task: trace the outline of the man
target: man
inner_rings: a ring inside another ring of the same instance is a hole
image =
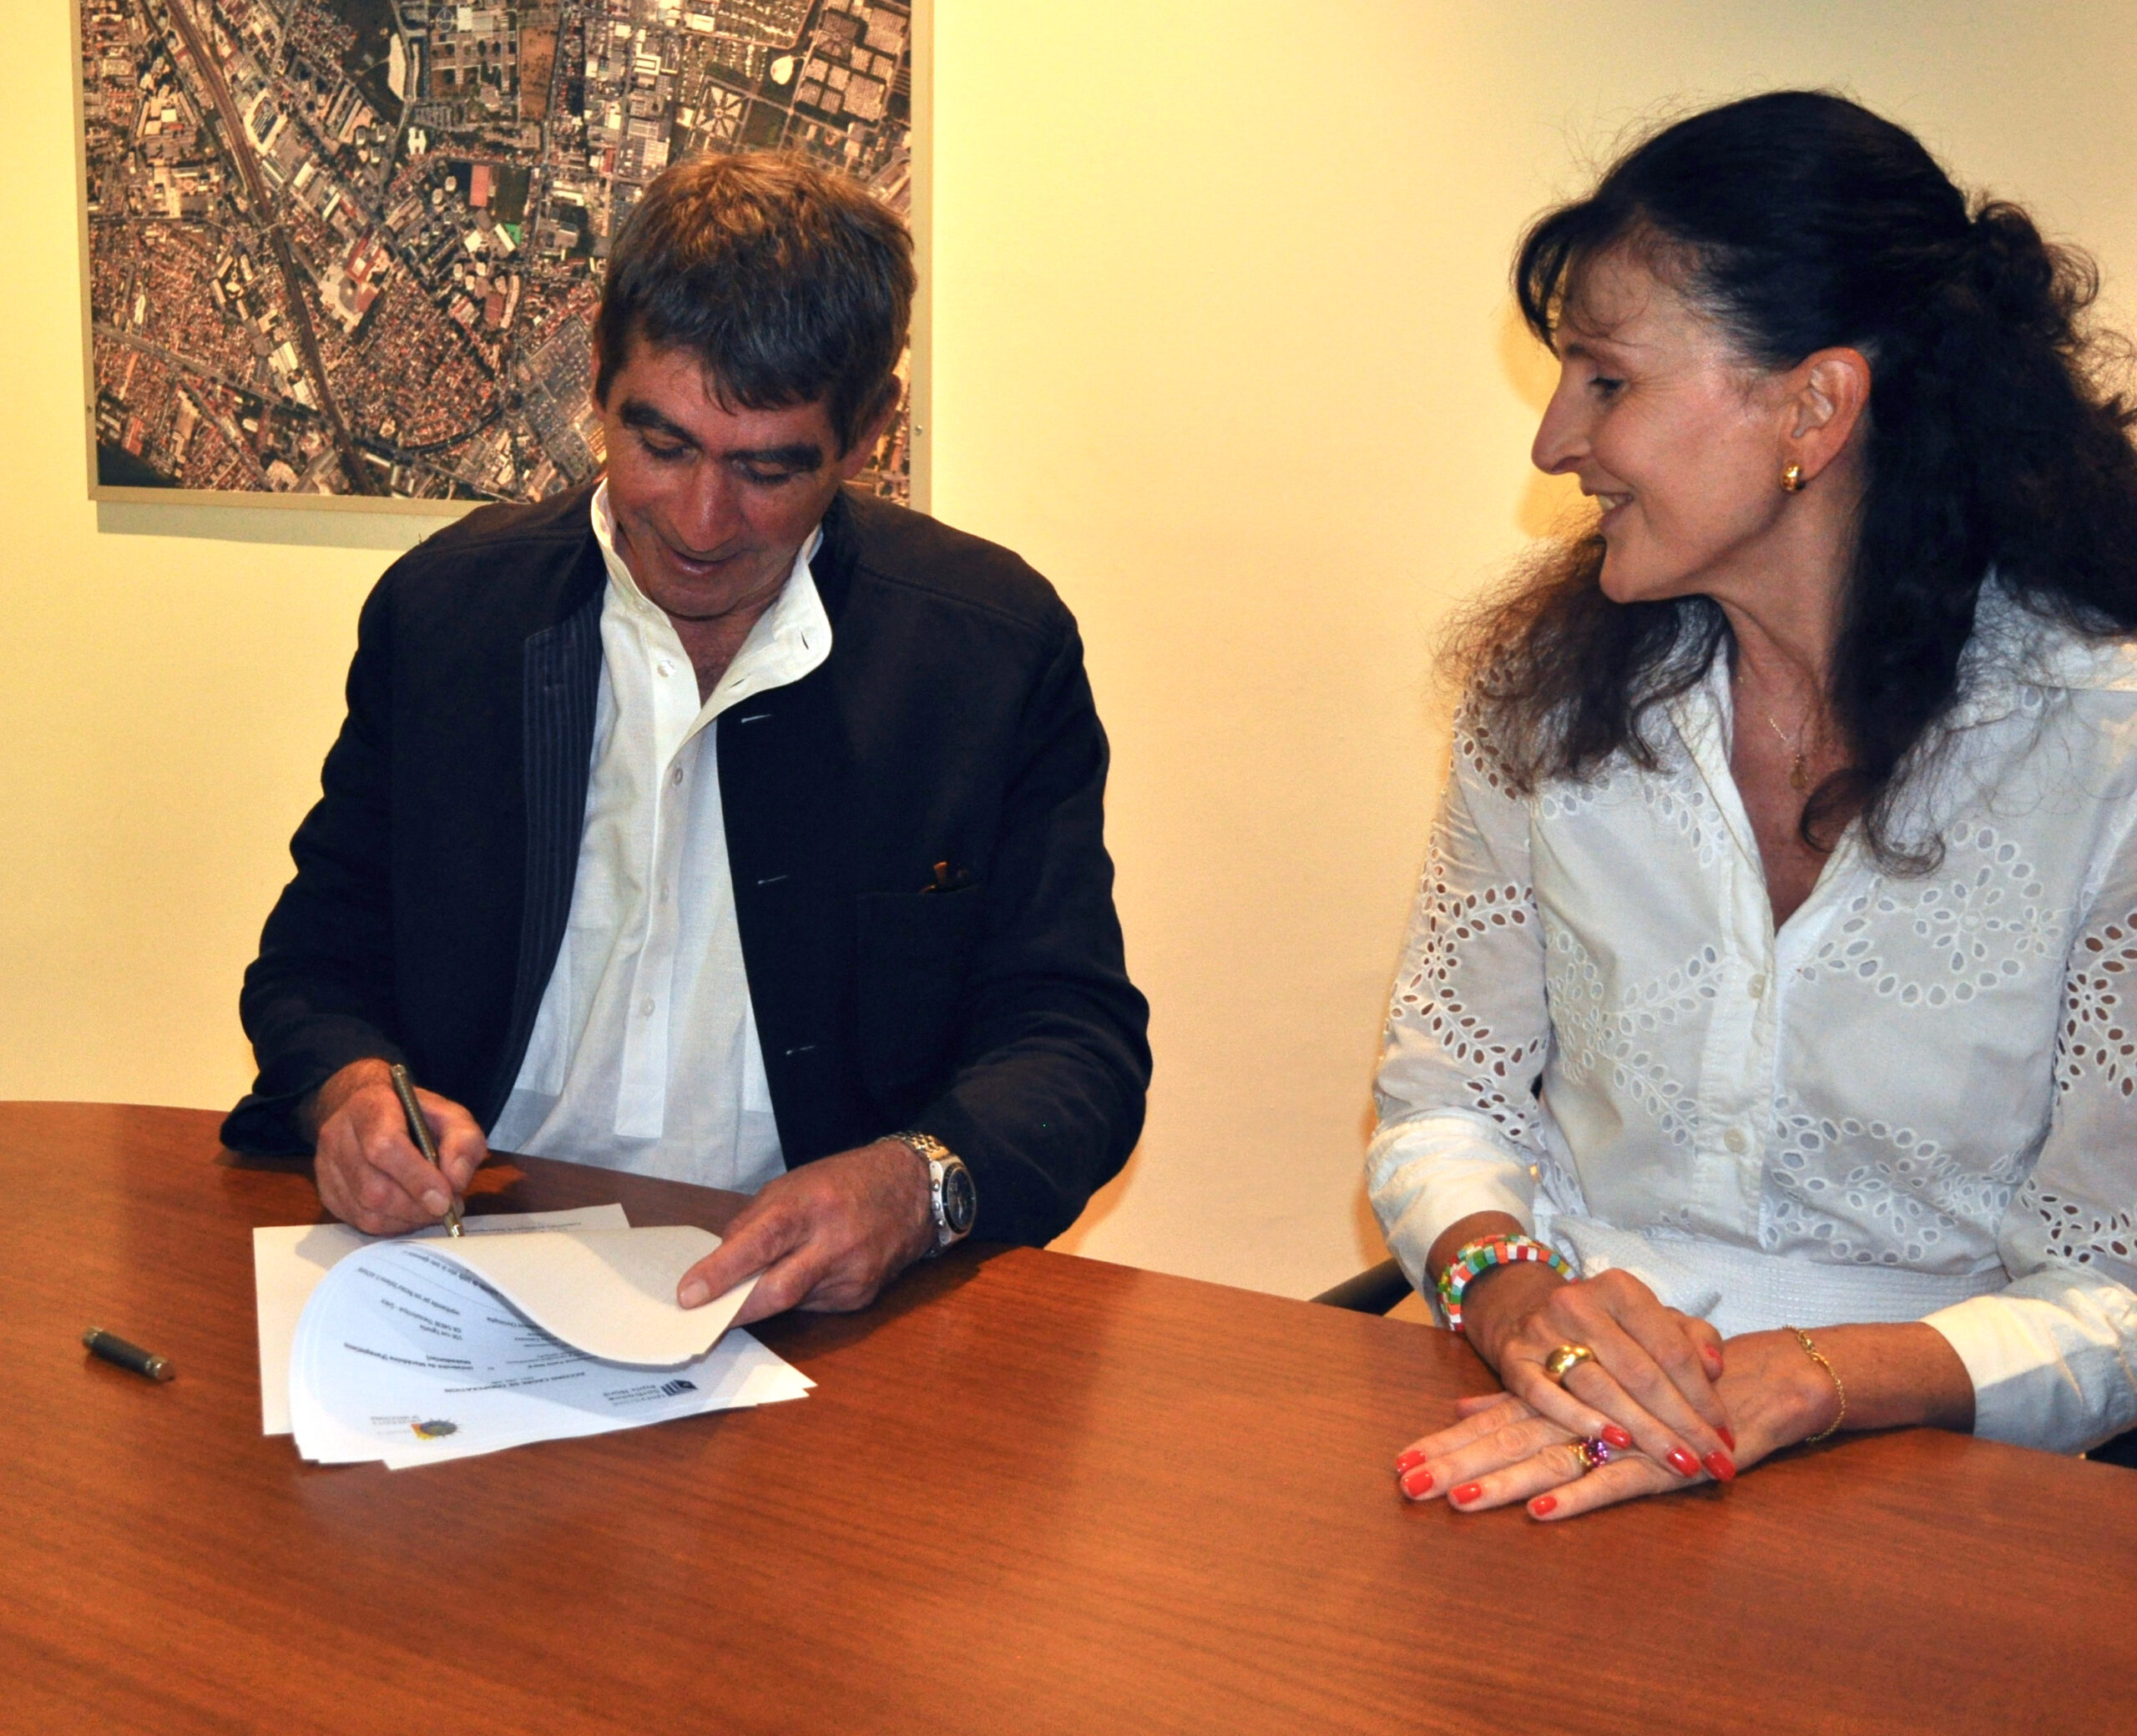
[[[763,1272],[742,1316],[863,1307],[903,1266],[963,1234],[1038,1244],[1063,1230],[1133,1147],[1149,1073],[1145,1004],[1125,976],[1101,822],[1106,754],[1072,619],[1047,583],[1009,553],[849,489],[893,415],[914,280],[905,230],[859,188],[789,158],[750,154],[685,162],[654,182],[616,241],[598,326],[596,393],[608,452],[601,483],[535,507],[483,509],[397,561],[364,607],[344,724],[240,1000],[260,1077],[224,1128],[237,1150],[313,1149],[322,1202],[362,1230],[394,1233],[436,1221],[497,1146],[755,1192],[722,1245],[680,1284],[686,1307]],[[442,1154],[442,1177],[412,1145],[387,1071],[407,1062]]]

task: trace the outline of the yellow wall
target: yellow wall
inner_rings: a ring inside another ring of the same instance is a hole
[[[1376,1258],[1356,1178],[1378,1016],[1443,752],[1424,671],[1435,623],[1557,510],[1523,461],[1545,375],[1510,324],[1503,285],[1514,232],[1627,124],[1671,104],[1785,83],[1839,82],[1920,130],[1960,169],[2094,247],[2114,289],[2137,265],[2137,18],[2127,6],[1412,0],[1084,0],[1051,6],[937,0],[934,502],[941,517],[1015,546],[1056,580],[1081,617],[1116,756],[1111,821],[1133,969],[1154,999],[1159,1075],[1140,1154],[1068,1241],[1087,1254],[1300,1293]],[[0,61],[0,235],[8,269],[0,395],[0,508],[16,540],[0,575],[0,1095],[225,1104],[248,1076],[233,996],[334,726],[357,604],[374,573],[428,521],[93,506],[84,499],[68,33],[63,0],[34,0]]]

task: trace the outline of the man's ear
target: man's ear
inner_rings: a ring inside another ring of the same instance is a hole
[[[1815,351],[1792,371],[1795,390],[1791,401],[1790,453],[1806,482],[1813,479],[1846,449],[1863,421],[1871,397],[1872,368],[1861,351],[1846,346]]]
[[[851,482],[870,462],[903,401],[903,390],[902,386],[891,396],[886,406],[858,431],[851,447],[840,458],[837,467],[841,482]]]
[[[608,396],[613,396],[615,381],[629,361],[633,346],[639,340],[639,322],[634,320],[616,337],[616,355],[609,357],[601,323],[597,315],[591,335],[591,372],[589,388],[589,398],[597,413],[605,412]]]

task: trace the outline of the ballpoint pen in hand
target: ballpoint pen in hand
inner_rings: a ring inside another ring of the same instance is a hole
[[[392,1063],[390,1072],[392,1086],[403,1109],[411,1137],[427,1161],[442,1174],[442,1159],[430,1129],[417,1099],[412,1079],[405,1064]],[[463,1235],[461,1211],[457,1198],[452,1199],[445,1219],[449,1236],[457,1238]]]

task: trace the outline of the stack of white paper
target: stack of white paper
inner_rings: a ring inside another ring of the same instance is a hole
[[[534,1441],[604,1432],[700,1413],[801,1397],[813,1383],[744,1331],[727,1330],[752,1284],[746,1283],[700,1310],[684,1311],[672,1299],[681,1274],[719,1244],[709,1233],[686,1227],[631,1230],[614,1205],[589,1212],[468,1219],[469,1237],[371,1239],[339,1225],[255,1230],[264,1423],[267,1433],[293,1431],[304,1456],[326,1463],[380,1460],[392,1468],[484,1453]]]

